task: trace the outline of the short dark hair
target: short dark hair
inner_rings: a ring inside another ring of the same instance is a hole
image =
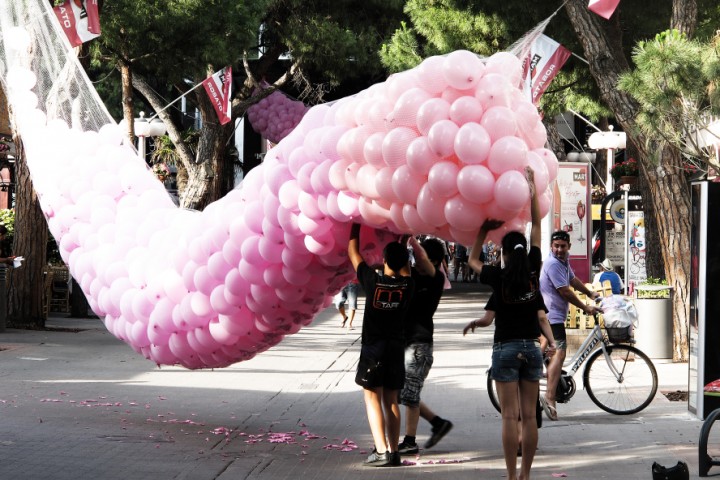
[[[407,248],[405,245],[398,242],[390,242],[385,247],[383,251],[383,257],[389,268],[396,272],[400,270],[408,264],[409,256]]]
[[[437,239],[433,238],[427,238],[420,244],[426,252],[430,261],[434,263],[440,263],[445,257],[445,250],[442,242]]]
[[[553,232],[551,236],[551,242],[557,240],[566,241],[564,242],[570,243],[570,236],[568,232],[562,230],[558,230],[558,231]]]

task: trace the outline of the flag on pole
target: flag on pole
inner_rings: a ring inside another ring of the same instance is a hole
[[[609,20],[613,14],[619,4],[620,0],[589,0],[588,9],[593,12],[602,17]]]
[[[529,51],[523,62],[523,68],[524,90],[529,93],[533,104],[537,105],[541,96],[567,60],[571,54],[569,50],[554,40],[544,34],[540,34],[534,41],[530,47]]]
[[[204,88],[212,102],[219,119],[221,125],[228,123],[231,119],[231,81],[232,77],[231,70],[229,66],[224,69],[217,72],[210,77],[203,81]]]
[[[100,36],[100,26],[98,4],[98,0],[66,0],[63,4],[54,7],[53,10],[70,42],[73,47],[79,46],[83,43]]]

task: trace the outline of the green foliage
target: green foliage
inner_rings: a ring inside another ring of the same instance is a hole
[[[713,110],[709,88],[720,68],[717,51],[711,44],[689,39],[676,30],[669,30],[660,33],[651,40],[638,42],[632,54],[636,69],[620,77],[619,87],[632,95],[640,105],[640,111],[636,121],[637,127],[642,134],[660,144],[672,144],[688,155],[698,154],[693,142],[695,131],[704,127],[710,114]]]
[[[658,278],[648,277],[645,281],[638,285],[636,292],[637,299],[662,299],[670,297],[670,288],[656,288],[659,287],[667,287],[668,283],[667,280]],[[646,289],[642,287],[651,287]]]
[[[15,217],[15,213],[14,209],[0,209],[0,223],[6,227],[7,231],[6,239],[12,239],[14,232]]]

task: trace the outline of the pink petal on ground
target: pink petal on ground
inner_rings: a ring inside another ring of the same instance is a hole
[[[553,472],[552,477],[558,478],[562,478],[567,477],[567,474],[563,473],[554,473]]]

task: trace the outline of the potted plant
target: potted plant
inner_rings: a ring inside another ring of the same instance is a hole
[[[163,163],[156,163],[152,166],[152,170],[159,180],[164,181],[167,177],[169,173],[169,170],[167,166]]]
[[[610,171],[611,175],[616,182],[617,183],[634,183],[639,175],[638,162],[633,158],[629,158],[628,160],[616,164]]]
[[[637,346],[652,358],[672,358],[673,344],[672,302],[671,300],[672,290],[665,279],[648,277],[645,281],[639,284],[635,289],[635,297],[634,302],[638,313],[639,323],[638,331],[636,335]]]

